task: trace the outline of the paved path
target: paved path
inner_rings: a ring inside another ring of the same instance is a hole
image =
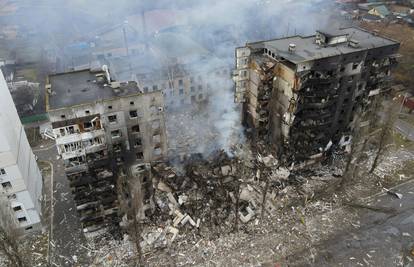
[[[51,266],[88,266],[85,245],[86,241],[81,229],[74,202],[70,189],[69,184],[64,172],[63,163],[61,159],[57,159],[57,151],[54,145],[49,144],[44,147],[39,147],[33,149],[39,160],[50,162],[53,166],[53,181],[45,181],[45,183],[51,182],[53,186],[53,205],[51,211],[53,218],[50,218],[52,222],[50,255],[51,257]]]

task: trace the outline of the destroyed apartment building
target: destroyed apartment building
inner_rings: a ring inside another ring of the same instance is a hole
[[[101,69],[88,69],[50,75],[46,84],[47,94],[46,104],[53,130],[46,131],[45,135],[55,139],[58,151],[64,162],[65,171],[72,191],[83,228],[85,232],[96,230],[119,220],[117,192],[117,184],[118,174],[131,165],[156,161],[163,161],[167,153],[164,112],[163,95],[161,91],[143,93],[135,82],[118,82],[112,80],[108,68],[104,65]]]
[[[243,103],[243,123],[253,129],[254,137],[267,142],[273,146],[273,150],[288,164],[299,162],[305,164],[313,162],[332,149],[343,148],[349,143],[355,130],[369,125],[368,111],[372,108],[375,98],[380,97],[389,87],[391,71],[397,64],[399,43],[358,28],[352,27],[338,30],[318,31],[312,36],[296,36],[252,43],[236,49],[236,69],[233,76],[236,84],[235,102]]]

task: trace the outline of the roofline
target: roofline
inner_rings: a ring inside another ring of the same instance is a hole
[[[124,98],[135,96],[141,96],[153,94],[157,93],[161,93],[162,95],[162,91],[160,90],[156,90],[158,91],[154,91],[145,93],[135,93],[122,96],[118,96],[111,98],[95,100],[95,101],[85,103],[72,105],[56,108],[50,108],[46,111],[49,112],[51,112],[68,109],[80,107],[88,105],[94,104],[94,105],[98,103],[103,103],[107,101],[111,101],[119,99]]]
[[[290,36],[277,38],[267,40],[252,42],[247,42],[245,46],[243,47],[246,47],[250,45],[256,45],[265,42],[269,42],[274,41],[281,40],[298,37],[304,39],[313,37],[317,36],[315,34],[313,35],[306,35],[308,36],[302,35],[296,35],[298,34]],[[339,30],[352,29],[357,29],[374,35],[374,33],[373,32],[366,29],[364,29],[358,26],[352,26],[348,27],[343,27],[339,28]],[[375,35],[380,37],[396,43],[400,44],[400,42],[391,38],[381,35]],[[316,30],[316,32],[320,32],[323,30]],[[244,48],[242,47],[236,47],[239,48]]]
[[[55,76],[63,75],[68,74],[78,73],[80,72],[89,71],[90,73],[94,73],[91,68],[83,68],[85,69],[76,70],[72,70],[64,72],[58,72],[49,74],[48,77]],[[98,71],[95,72],[105,72],[102,70]]]

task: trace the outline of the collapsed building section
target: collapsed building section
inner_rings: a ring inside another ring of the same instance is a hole
[[[288,162],[311,162],[331,149],[344,145],[351,140],[352,134],[358,128],[370,124],[366,115],[375,99],[389,88],[391,69],[396,66],[399,43],[358,28],[351,27],[334,31],[319,31],[313,36],[297,36],[253,43],[236,49],[236,69],[233,74],[236,85],[235,101],[243,104],[243,122],[254,130],[254,137],[268,142],[274,146],[274,151]]]
[[[56,141],[58,152],[64,162],[65,171],[74,197],[83,227],[85,232],[97,230],[118,221],[119,216],[117,190],[117,181],[120,170],[134,163],[145,163],[164,160],[167,152],[164,112],[163,96],[161,91],[143,93],[135,82],[112,82],[108,68],[104,67],[102,69],[77,71],[52,75],[48,76],[47,93],[47,108],[52,125],[52,129],[45,133]]]

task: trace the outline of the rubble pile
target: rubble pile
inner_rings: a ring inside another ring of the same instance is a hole
[[[212,240],[222,235],[238,230],[249,231],[249,225],[256,225],[265,218],[269,218],[294,204],[305,202],[315,196],[316,188],[322,188],[336,178],[328,174],[333,171],[295,172],[279,166],[278,160],[271,155],[264,157],[259,154],[254,159],[250,150],[240,147],[235,150],[235,157],[230,158],[224,151],[207,159],[199,159],[187,164],[182,173],[165,163],[158,163],[151,168],[154,192],[151,198],[152,207],[146,210],[146,218],[143,224],[142,239],[141,246],[144,252],[149,252],[155,249],[168,247],[174,242],[194,243],[201,238]]]

